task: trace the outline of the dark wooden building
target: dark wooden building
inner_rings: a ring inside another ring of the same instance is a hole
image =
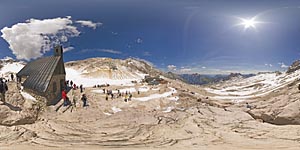
[[[54,56],[46,57],[38,59],[29,63],[17,73],[17,76],[19,80],[22,84],[24,88],[25,91],[38,95],[45,97],[47,100],[47,105],[51,105],[57,103],[59,99],[60,101],[61,95],[61,90],[65,88],[65,80],[66,74],[63,59],[63,50],[62,46],[58,46],[54,48]]]

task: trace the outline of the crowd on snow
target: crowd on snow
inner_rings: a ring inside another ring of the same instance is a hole
[[[65,86],[66,88],[62,90],[61,96],[63,101],[63,106],[67,106],[72,105],[76,106],[76,101],[73,97],[73,105],[72,103],[67,95],[67,91],[71,90],[75,90],[80,89],[80,93],[83,93],[84,91],[84,89],[82,83],[79,87],[71,80],[72,81],[67,80],[66,82],[65,80]],[[132,97],[132,93],[127,91],[124,93],[125,92],[120,92],[120,90],[116,89],[117,93],[113,93],[113,92],[114,91],[103,88],[103,94],[105,94],[105,100],[107,100],[108,102],[109,96],[112,100],[114,99],[121,98],[119,97],[124,97],[124,101],[126,102],[131,101]],[[88,106],[87,102],[87,98],[86,94],[82,94],[81,99],[83,103],[83,107],[84,107]],[[107,84],[103,84],[105,85],[95,85],[94,88],[108,87],[111,85]],[[140,94],[139,90],[138,93],[139,94]]]

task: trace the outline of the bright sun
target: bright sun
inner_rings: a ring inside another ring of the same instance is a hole
[[[242,19],[242,23],[240,24],[244,25],[245,30],[246,29],[251,28],[256,28],[255,24],[257,23],[255,20],[255,18],[250,18],[252,19],[247,20],[249,19]]]
[[[261,23],[263,22],[256,21],[256,17],[254,17],[249,19],[241,18],[237,18],[242,22],[236,25],[243,26],[244,26],[244,30],[247,30],[253,28],[251,29],[256,29],[256,25],[260,23]]]

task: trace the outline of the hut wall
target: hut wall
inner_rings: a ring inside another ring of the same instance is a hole
[[[64,86],[65,80],[65,75],[63,74],[61,75],[54,75],[51,80],[47,90],[46,93],[46,97],[48,100],[47,105],[51,105],[57,103],[61,98],[61,90],[65,88]]]

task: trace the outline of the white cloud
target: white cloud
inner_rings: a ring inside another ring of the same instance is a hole
[[[272,67],[274,66],[271,64],[265,64],[265,66]]]
[[[50,19],[45,19],[41,20],[37,19],[30,19],[23,23],[18,23],[10,27],[5,27],[1,30],[2,34],[1,37],[8,42],[10,48],[17,59],[23,59],[28,60],[35,59],[41,57],[45,53],[51,50],[56,45],[64,43],[68,41],[70,37],[77,37],[80,35],[80,31],[74,25],[70,15],[66,17],[61,17]],[[94,29],[101,24],[99,23],[95,23],[88,21],[81,20],[76,22],[81,24],[83,26],[93,27]],[[68,47],[70,48],[65,49],[64,52],[71,50],[75,48]]]
[[[91,21],[87,20],[79,20],[75,22],[81,24],[81,26],[84,26],[89,27],[95,29],[98,27],[96,26],[100,26],[103,24],[99,22],[97,23],[95,23]]]
[[[138,44],[144,43],[143,42],[143,40],[141,38],[137,38],[135,42]]]
[[[189,68],[183,68],[179,70],[181,71],[179,72],[184,73],[191,72],[193,70]]]
[[[63,51],[64,53],[70,51],[74,49],[74,47],[70,46],[71,47],[64,48]]]
[[[100,49],[96,51],[102,52],[116,54],[122,54],[122,52],[110,49]]]
[[[279,62],[281,63],[277,63],[279,64],[281,68],[287,68],[289,67],[282,62]]]
[[[116,36],[117,35],[119,34],[116,32],[111,32],[112,34]]]
[[[204,67],[203,65],[202,69],[206,69],[205,65]]]
[[[146,52],[143,53],[144,56],[151,56],[151,53],[146,51]]]
[[[167,67],[169,71],[176,71],[176,68],[178,68],[174,65],[168,65]]]
[[[10,27],[5,27],[1,29],[2,35],[1,37],[7,41],[9,45],[9,47],[12,51],[14,55],[16,55],[17,59],[24,59],[26,60],[35,59],[42,56],[46,52],[50,50],[53,46],[67,41],[69,37],[74,37],[79,36],[80,32],[78,31],[76,27],[71,25],[72,23],[71,17],[60,18],[39,20],[37,19],[30,19],[25,22],[27,23],[18,23]]]

